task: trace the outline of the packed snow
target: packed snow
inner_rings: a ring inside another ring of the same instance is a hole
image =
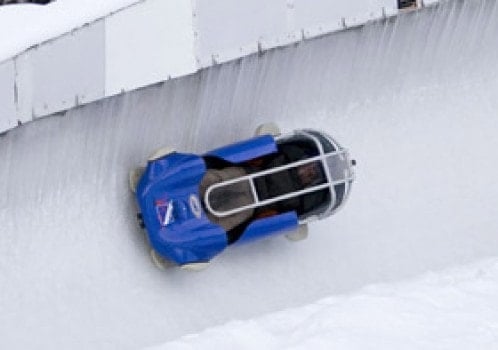
[[[16,4],[0,6],[0,62],[12,57],[18,54],[32,46],[69,32],[74,29],[123,8],[140,1],[140,0],[69,0],[58,0],[45,5],[27,4]]]
[[[219,345],[221,328],[232,335],[225,343],[288,347],[336,345],[344,349],[363,348],[378,341],[386,348],[406,341],[424,348],[461,349],[490,347],[496,342],[491,333],[498,323],[498,312],[491,292],[496,290],[496,257],[498,249],[498,168],[496,164],[498,92],[498,12],[495,0],[454,1],[440,7],[361,27],[201,71],[197,74],[100,101],[24,125],[0,137],[0,243],[0,349],[72,348],[136,349],[165,344],[182,347]],[[180,270],[159,271],[151,264],[145,240],[135,221],[135,203],[126,183],[129,170],[143,163],[152,150],[170,145],[181,151],[201,152],[251,135],[257,124],[273,119],[284,131],[299,127],[318,127],[336,137],[358,161],[357,177],[349,202],[337,215],[310,226],[310,238],[295,245],[280,237],[226,250],[201,274],[188,274]],[[458,330],[459,341],[451,339]]]
[[[303,307],[283,311],[245,321],[232,321],[222,326],[207,329],[199,334],[184,336],[175,341],[149,348],[147,350],[174,350],[262,349],[269,350],[294,349],[361,349],[406,350],[466,349],[495,350],[498,346],[498,257],[456,268],[426,274],[409,280],[386,284],[371,285],[351,294],[329,297]]]

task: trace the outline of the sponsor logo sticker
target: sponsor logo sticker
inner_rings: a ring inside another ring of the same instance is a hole
[[[162,226],[166,226],[174,222],[173,211],[173,202],[162,199],[157,199],[155,203],[156,212],[158,219]]]

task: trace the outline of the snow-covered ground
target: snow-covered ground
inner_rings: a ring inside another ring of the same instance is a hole
[[[468,349],[495,350],[498,344],[498,257],[465,266],[427,274],[410,280],[395,283],[372,285],[351,294],[329,297],[303,307],[283,311],[246,321],[233,321],[221,326],[208,329],[199,334],[187,335],[166,344],[149,348],[149,350],[228,349],[304,349],[356,349],[360,350],[377,349],[389,350],[410,349],[416,350],[455,349]]]
[[[498,322],[498,312],[487,294],[495,288],[498,244],[498,167],[494,161],[498,144],[497,94],[498,90],[498,11],[495,1],[468,0],[344,32],[202,71],[197,74],[70,110],[63,115],[37,120],[0,137],[0,331],[0,348],[16,349],[63,348],[134,349],[158,345],[238,319],[225,330],[262,335],[256,346],[278,344],[278,322],[288,314],[264,315],[292,309],[284,325],[297,327],[293,340],[298,344],[340,344],[342,339],[385,341],[386,346],[408,335],[435,348],[455,349],[448,339],[431,331],[446,325],[440,334],[449,334],[469,321],[468,333],[461,335],[462,349],[493,345],[489,332]],[[336,216],[311,226],[310,238],[296,245],[277,238],[227,250],[204,273],[190,274],[175,270],[164,273],[154,268],[149,259],[145,241],[134,219],[134,203],[127,187],[127,171],[144,161],[153,149],[172,144],[179,150],[199,152],[250,135],[258,123],[273,119],[286,130],[298,127],[322,128],[347,146],[358,162],[356,182],[349,203]],[[428,323],[419,333],[402,333],[410,312]],[[199,338],[178,340],[181,347],[200,340],[205,347],[218,341],[216,329],[202,334]],[[391,334],[384,328],[379,310],[381,295],[392,295],[383,307],[393,325]],[[417,278],[409,282],[400,282],[418,275],[462,265],[461,270]],[[364,319],[368,309],[379,318],[378,324]],[[310,328],[296,326],[307,316],[311,317]],[[443,295],[453,288],[456,294],[443,303]],[[429,299],[441,302],[441,308],[426,305]],[[335,327],[335,332],[318,334],[319,329]],[[478,332],[472,326],[482,326],[482,338],[474,339]],[[242,334],[226,341],[245,342]],[[312,313],[322,306],[324,319]],[[481,277],[465,279],[482,269]],[[449,323],[442,322],[446,306]],[[457,301],[468,307],[451,308]],[[355,349],[354,343],[342,348]]]
[[[43,6],[32,4],[20,4],[0,6],[0,62],[1,62],[27,49],[32,46],[61,35],[81,26],[134,3],[139,2],[139,0],[107,0],[103,1],[99,0],[58,0]]]

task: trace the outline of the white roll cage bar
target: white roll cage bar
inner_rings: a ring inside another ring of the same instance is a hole
[[[275,137],[275,142],[293,135],[302,135],[312,140],[319,151],[319,155],[306,159],[247,175],[213,184],[206,191],[204,197],[204,202],[207,209],[214,215],[220,217],[226,217],[246,210],[260,207],[313,192],[329,188],[330,198],[330,202],[328,208],[318,215],[314,215],[298,222],[303,224],[318,218],[326,217],[332,214],[342,207],[348,196],[351,182],[354,180],[354,173],[352,169],[352,163],[347,150],[342,148],[333,138],[321,132],[316,131],[325,137],[334,147],[336,151],[326,153],[321,142],[316,136],[305,130],[297,130],[291,133]],[[304,164],[312,163],[320,160],[326,177],[326,183],[315,185],[295,192],[289,193],[264,200],[260,200],[254,183],[254,179],[288,169],[298,167]],[[209,200],[209,196],[213,190],[244,181],[249,181],[254,203],[229,210],[219,211],[213,209]],[[327,159],[331,158],[339,155],[350,166],[344,170],[344,179],[333,180],[330,169],[327,163]],[[341,203],[336,207],[337,196],[335,191],[334,186],[340,184],[344,184],[345,188],[343,197]]]

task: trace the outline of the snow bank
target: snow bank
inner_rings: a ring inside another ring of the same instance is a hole
[[[288,310],[245,321],[233,321],[222,326],[208,329],[199,334],[185,336],[177,340],[150,349],[158,350],[215,349],[393,349],[498,349],[498,261],[498,257],[458,268],[424,275],[418,278],[398,283],[373,285],[354,294],[328,298],[304,307]]]
[[[2,6],[0,8],[0,62],[17,54],[32,46],[68,32],[87,23],[91,22],[108,14],[135,3],[141,0],[108,0],[104,1],[96,0],[87,0],[83,1],[75,0],[58,0],[54,2],[43,6],[31,4],[25,4]]]

